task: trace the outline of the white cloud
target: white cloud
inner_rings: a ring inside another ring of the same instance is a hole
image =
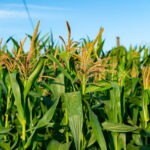
[[[5,18],[3,19],[7,18],[5,19],[12,18],[26,18],[27,17],[27,13],[24,11],[8,10],[0,10],[0,18]]]
[[[66,10],[66,8],[58,7],[53,6],[53,7],[46,6],[36,5],[31,4],[27,4],[27,7],[30,9],[44,10],[51,11],[68,11],[72,10],[67,8]],[[7,8],[11,9],[12,7],[12,9],[17,8],[24,8],[24,5],[22,4],[17,4],[14,3],[10,4],[1,4],[1,7],[4,8],[4,7]]]
[[[30,5],[26,5],[28,6],[31,17],[41,18],[45,18],[45,17],[50,19],[61,18],[62,18],[62,12],[70,11],[71,10],[59,7],[54,7],[44,6],[29,4]],[[3,19],[9,19],[7,18],[11,19],[12,17],[12,19],[23,18],[23,19],[28,17],[27,13],[23,4],[14,4],[16,3],[8,4],[3,4],[1,3],[0,5],[2,9],[0,9],[0,18]],[[50,14],[52,15],[47,15]],[[58,12],[60,13],[57,13]]]
[[[32,8],[35,9],[33,8],[43,10],[56,11],[69,11],[71,9],[68,9],[60,7],[50,7],[46,6],[34,5],[28,5],[28,6],[31,10]]]

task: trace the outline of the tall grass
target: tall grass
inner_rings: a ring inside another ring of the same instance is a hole
[[[117,39],[117,46],[106,53],[103,49],[104,42],[102,39],[102,35],[104,28],[101,28],[99,33],[93,41],[83,39],[79,42],[71,40],[71,29],[69,23],[66,22],[68,33],[68,38],[67,42],[60,36],[63,46],[55,45],[51,36],[46,35],[40,38],[40,34],[38,32],[39,22],[38,22],[33,36],[27,35],[23,42],[17,42],[14,38],[9,38],[6,43],[0,40],[0,148],[7,150],[21,150],[25,149],[38,150],[44,149],[51,150],[76,150],[84,149],[89,150],[117,150],[150,149],[150,124],[149,119],[150,79],[150,57],[149,50],[145,46],[126,49],[125,47],[120,45],[118,37]],[[26,54],[24,50],[24,44],[27,38],[31,39],[30,49]],[[15,46],[11,52],[7,47],[7,45],[11,40]]]

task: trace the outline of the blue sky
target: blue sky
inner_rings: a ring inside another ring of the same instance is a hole
[[[100,27],[104,27],[103,39],[105,39],[105,43],[104,50],[107,51],[116,45],[116,36],[120,36],[120,43],[124,45],[128,48],[131,43],[134,47],[136,45],[145,44],[150,45],[150,0],[75,0],[77,1],[69,0],[26,0],[31,17],[32,17],[34,26],[36,26],[37,21],[40,20],[40,26],[39,31],[41,31],[41,35],[47,34],[45,33],[52,31],[56,42],[60,41],[58,37],[60,35],[67,39],[67,31],[65,21],[68,20],[71,26],[72,36],[74,40],[78,40],[81,38],[85,38],[89,36],[91,40],[95,38],[99,31]],[[13,35],[15,39],[19,40],[24,38],[26,33],[32,34],[33,30],[24,7],[22,0],[0,0],[0,38],[3,37],[4,41],[9,37]]]

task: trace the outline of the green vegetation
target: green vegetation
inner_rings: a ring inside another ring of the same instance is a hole
[[[0,42],[0,147],[5,150],[22,150],[26,149],[33,150],[96,150],[100,149],[103,150],[143,150],[150,149],[150,121],[149,117],[150,83],[150,50],[144,46],[137,48],[130,47],[128,51],[125,47],[119,45],[108,52],[103,52],[103,46],[104,42],[102,39],[103,28],[101,28],[99,33],[93,41],[83,39],[79,42],[71,40],[71,30],[67,21],[68,37],[67,44],[61,36],[60,37],[64,46],[55,45],[51,36],[46,35],[41,38],[38,32],[39,21],[33,35],[27,35],[23,42],[18,43],[15,39],[10,38],[4,43]],[[25,54],[23,46],[28,37],[31,41],[29,52]],[[8,50],[7,45],[11,40],[14,46],[12,51]]]

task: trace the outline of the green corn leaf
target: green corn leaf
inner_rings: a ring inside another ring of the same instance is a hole
[[[85,140],[86,138],[86,148],[87,148],[91,146],[96,142],[96,138],[95,135],[92,130],[86,135]]]
[[[49,38],[49,36],[43,43],[42,41],[42,46],[41,44],[38,50],[41,50],[44,46],[45,48],[47,41],[48,43]]]
[[[123,102],[121,102],[121,97],[120,99],[121,92],[119,87],[120,86],[116,84],[112,84],[113,87],[110,91],[110,100],[112,115],[112,121],[114,122],[118,122],[118,117],[120,122],[122,121],[121,104],[123,105]]]
[[[49,32],[47,33],[39,39],[41,40],[39,41],[43,41],[45,37],[46,39],[47,35],[48,37],[50,33]],[[49,38],[50,38],[50,37],[49,36]]]
[[[7,90],[5,85],[3,81],[0,80],[0,85],[2,88],[5,94],[6,96],[7,94]]]
[[[64,79],[64,74],[63,73],[59,73],[56,77],[57,80],[53,81],[52,82],[50,85],[50,89],[54,95],[54,96],[56,99],[61,96],[61,95],[65,93],[65,88],[64,84],[65,86]]]
[[[149,120],[149,113],[148,109],[149,101],[148,90],[144,90],[143,97],[142,105],[143,109],[143,115],[145,124],[144,127],[146,128],[147,127],[147,123]]]
[[[94,85],[88,85],[90,86],[86,87],[85,93],[87,93],[94,92],[107,90],[111,88],[113,86],[111,84],[105,81],[100,81],[96,83],[100,85],[98,85],[94,84],[96,85],[92,84]]]
[[[36,126],[36,129],[43,127],[47,125],[48,125],[54,114],[58,103],[59,101],[59,97],[52,106],[51,108],[50,106],[50,109],[46,111],[46,112],[42,118],[41,118]]]
[[[13,44],[17,47],[18,50],[20,46],[19,45],[17,41],[12,37],[11,37],[6,41],[9,42],[7,41],[12,40]]]
[[[32,141],[32,139],[35,133],[38,128],[41,128],[48,125],[52,118],[55,112],[57,105],[59,101],[59,97],[55,102],[50,108],[39,121],[34,129],[32,133],[28,139],[24,147],[26,149],[29,147]]]
[[[42,70],[44,65],[45,59],[46,58],[40,58],[40,60],[35,69],[30,76],[26,84],[24,91],[24,100],[25,100],[27,95],[29,92],[31,88],[31,87],[36,79],[37,79],[40,74],[40,73]]]
[[[61,53],[59,54],[61,55],[59,55],[66,64],[68,71],[70,67],[69,66],[69,54],[65,51]]]
[[[11,145],[11,149],[14,149],[16,146],[18,142],[19,138],[18,137],[18,132],[17,134],[13,134],[13,138],[14,142],[12,146]]]
[[[102,123],[103,128],[106,130],[114,132],[131,132],[136,130],[139,128],[136,126],[131,126],[119,123],[115,123],[109,122],[105,121],[107,122]]]
[[[36,150],[37,148],[37,146],[38,142],[36,141],[34,141],[33,144],[32,150]]]
[[[96,138],[99,145],[102,150],[107,150],[106,142],[103,134],[102,129],[99,122],[97,117],[91,109],[89,109],[90,121],[92,128]]]
[[[0,134],[5,134],[10,133],[8,132],[12,129],[10,128],[8,128],[0,127]]]
[[[11,87],[10,75],[8,73],[5,78],[5,82],[7,86],[6,91],[7,96],[8,95],[8,91]],[[1,83],[1,85],[2,85],[2,84]]]
[[[140,107],[142,107],[142,101],[140,96],[131,96],[133,97],[129,98],[128,102],[132,104],[136,105]]]
[[[48,145],[46,150],[69,150],[71,143],[72,142],[62,144],[55,140],[51,140]]]
[[[10,150],[11,149],[10,146],[10,142],[6,143],[8,142],[0,141],[0,148],[2,148],[2,150]]]
[[[150,149],[150,145],[148,145],[136,146],[130,143],[127,145],[127,150],[149,150]]]
[[[133,133],[132,135],[134,143],[139,146],[142,146],[143,144],[143,142],[140,134],[135,134]]]
[[[56,58],[52,55],[48,55],[47,57],[56,63],[61,71],[62,71],[62,74],[63,72],[65,76],[73,83],[73,80],[69,73],[64,69]]]
[[[121,133],[118,135],[118,140],[120,150],[121,149],[126,150],[126,134],[125,133]]]
[[[22,104],[21,95],[21,93],[19,85],[16,78],[16,73],[11,73],[10,75],[9,73],[11,85],[13,94],[15,98],[15,103],[17,107],[18,115],[19,119],[21,122],[21,124],[24,119],[24,114],[25,116]]]
[[[65,93],[64,95],[64,99],[67,110],[68,118],[69,122],[69,126],[71,130],[74,140],[75,144],[77,150],[80,150],[80,144],[82,131],[83,121],[82,103],[81,100],[81,93],[79,92],[73,92],[69,93]]]
[[[35,133],[36,129],[31,133],[31,134],[26,143],[24,146],[24,149],[27,149],[30,145],[32,143],[32,139]]]

